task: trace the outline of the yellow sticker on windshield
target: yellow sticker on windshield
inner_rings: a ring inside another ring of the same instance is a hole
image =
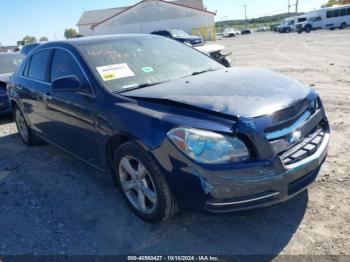
[[[105,66],[97,67],[96,68],[103,80],[104,81],[109,81],[123,78],[135,76],[134,72],[132,71],[126,63],[121,63],[123,64],[117,64]]]

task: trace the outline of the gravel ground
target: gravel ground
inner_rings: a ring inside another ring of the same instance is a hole
[[[332,137],[328,158],[316,182],[305,192],[286,203],[262,210],[236,214],[212,215],[182,212],[167,223],[160,225],[150,225],[143,222],[131,213],[118,193],[110,185],[107,177],[49,145],[30,148],[23,145],[19,139],[16,129],[10,118],[0,118],[0,254],[77,254],[81,255],[98,254],[195,254],[209,254],[213,255],[228,254],[262,254],[276,256],[280,254],[316,255],[350,255],[350,181],[349,177],[350,141],[350,30],[329,32],[325,31],[308,34],[287,34],[261,33],[217,41],[227,46],[233,52],[232,59],[236,66],[259,67],[280,71],[314,87],[322,96],[332,127]]]

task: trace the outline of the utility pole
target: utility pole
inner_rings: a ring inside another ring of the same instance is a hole
[[[245,5],[247,4],[243,5],[245,12],[245,24],[247,24],[247,5]]]
[[[298,13],[298,10],[299,0],[296,0],[296,8],[295,13]]]
[[[290,10],[291,6],[290,4],[290,0],[288,0],[288,14],[290,14]]]

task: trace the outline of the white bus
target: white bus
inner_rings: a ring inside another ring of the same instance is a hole
[[[332,30],[337,29],[335,28],[344,29],[350,25],[350,4],[347,5],[337,6],[327,8],[323,8],[319,10],[311,12],[305,15],[308,17],[306,21],[297,24],[297,31],[300,33],[304,31],[308,33],[314,30],[320,29],[324,28]]]

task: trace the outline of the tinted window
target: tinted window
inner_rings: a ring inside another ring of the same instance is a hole
[[[347,15],[350,15],[350,8],[348,8],[347,11]]]
[[[327,18],[332,18],[333,16],[333,11],[327,11]]]
[[[346,14],[346,9],[341,9],[340,12],[340,16],[345,16]]]
[[[334,10],[333,13],[333,17],[339,17],[340,12],[339,8],[338,10]]]
[[[31,61],[29,67],[28,73],[28,77],[37,80],[43,81],[47,81],[46,75],[48,63],[51,51],[49,50],[44,50],[37,53],[36,53],[31,57]]]
[[[0,53],[0,74],[11,73],[13,73],[21,63],[24,57],[24,56],[17,54],[7,54],[1,55]]]
[[[75,75],[76,76],[83,81],[84,77],[80,68],[75,60],[72,56],[72,55],[67,52],[63,50],[57,49],[55,52],[52,63],[51,76],[51,82],[55,80],[56,79],[71,75]]]

